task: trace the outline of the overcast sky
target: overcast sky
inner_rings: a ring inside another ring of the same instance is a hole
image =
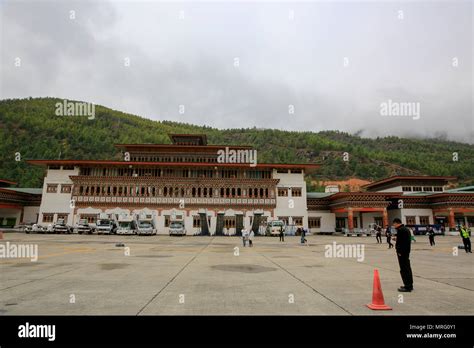
[[[203,2],[59,1],[0,1],[1,27],[0,98],[39,97],[47,96],[87,101],[157,120],[170,120],[223,128],[243,128],[252,127],[318,131],[323,130],[362,131],[362,136],[442,136],[454,140],[474,143],[473,86],[473,1],[423,1],[360,2],[356,1],[321,2]],[[381,114],[381,104],[390,100],[395,103],[419,103],[420,116],[386,116]],[[15,66],[17,57],[21,59],[21,66]]]

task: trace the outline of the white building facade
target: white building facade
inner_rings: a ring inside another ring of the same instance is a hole
[[[56,222],[61,217],[73,226],[81,218],[94,223],[99,213],[107,213],[117,218],[122,214],[132,215],[141,214],[153,219],[159,234],[167,234],[170,221],[183,218],[188,234],[221,235],[239,235],[242,228],[260,231],[268,220],[284,219],[288,225],[308,227],[305,174],[318,166],[309,164],[266,164],[229,161],[220,163],[217,152],[225,146],[208,145],[204,135],[171,135],[173,144],[139,144],[117,145],[124,157],[123,161],[39,160],[30,161],[30,163],[47,167],[39,216],[39,222],[44,225]],[[250,147],[226,147],[236,151],[253,151]]]

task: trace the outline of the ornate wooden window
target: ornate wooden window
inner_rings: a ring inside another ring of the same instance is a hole
[[[292,188],[291,189],[292,197],[301,197],[302,195],[302,188],[298,187],[294,187]]]
[[[288,195],[288,188],[278,188],[278,196],[281,197],[287,197]]]
[[[54,214],[52,213],[43,213],[43,215],[42,222],[45,223],[52,223],[54,218]]]
[[[296,225],[300,226],[303,225],[303,217],[292,217],[293,224]]]
[[[87,219],[88,223],[96,223],[97,218],[97,214],[81,214],[80,217],[80,219]]]
[[[228,217],[224,217],[224,227],[227,228],[235,228],[236,226],[236,221],[235,216],[226,216]]]
[[[58,221],[60,219],[65,219],[63,220],[67,221],[68,217],[69,214],[65,213],[58,213],[57,217]]]
[[[47,184],[47,193],[57,193],[58,184]]]
[[[71,193],[72,185],[68,185],[65,184],[61,185],[61,193]]]
[[[405,217],[406,221],[406,224],[409,225],[415,225],[416,223],[416,217],[414,216],[407,216]]]
[[[421,216],[419,217],[420,221],[420,224],[423,225],[428,225],[429,223],[429,216]]]
[[[345,228],[346,226],[346,219],[342,217],[336,217],[336,228]]]
[[[200,224],[201,220],[200,221],[200,216],[193,216],[193,227],[198,228],[200,228]]]
[[[321,226],[321,217],[308,217],[308,222],[309,228],[320,228]]]

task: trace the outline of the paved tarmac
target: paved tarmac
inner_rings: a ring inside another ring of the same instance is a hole
[[[308,245],[301,245],[299,237],[287,237],[283,243],[274,237],[256,237],[253,248],[243,248],[241,240],[236,237],[199,237],[76,235],[48,235],[13,233],[6,233],[0,243],[12,245],[27,244],[38,245],[39,257],[36,262],[23,258],[0,258],[0,315],[156,315],[205,315],[209,314],[230,315],[435,315],[474,315],[474,254],[466,254],[463,249],[453,256],[453,248],[461,244],[460,238],[455,236],[436,237],[436,247],[430,247],[427,237],[418,235],[411,254],[415,292],[400,294],[396,290],[402,284],[395,252],[387,248],[387,244],[377,244],[374,237],[308,236]],[[390,311],[373,311],[364,306],[372,300],[373,271],[379,269],[385,302],[394,309]],[[334,247],[334,242],[363,252],[356,255],[339,255],[344,257],[327,257],[326,246]],[[118,247],[115,243],[124,243],[125,247]]]

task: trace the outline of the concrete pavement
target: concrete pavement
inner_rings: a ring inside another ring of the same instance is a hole
[[[436,247],[430,247],[426,236],[418,236],[411,255],[415,292],[399,294],[396,289],[402,284],[394,250],[387,249],[386,243],[377,245],[373,237],[308,236],[308,245],[299,245],[299,237],[286,237],[284,244],[271,237],[256,237],[253,248],[243,248],[239,237],[106,236],[90,235],[43,235],[16,233],[6,233],[0,243],[25,244],[38,244],[39,258],[37,262],[18,258],[0,259],[0,315],[37,314],[51,315],[114,314],[135,315],[174,314],[192,315],[197,314],[245,315],[249,314],[324,315],[428,315],[432,314],[463,315],[474,314],[474,256],[461,250],[456,257],[452,248],[460,244],[460,238],[452,236],[436,237]],[[386,303],[392,307],[392,311],[374,312],[364,306],[371,301],[374,267],[379,269]],[[338,244],[364,246],[364,259],[360,262],[354,257],[325,257],[326,245]],[[118,242],[124,243],[126,248],[114,246]]]

